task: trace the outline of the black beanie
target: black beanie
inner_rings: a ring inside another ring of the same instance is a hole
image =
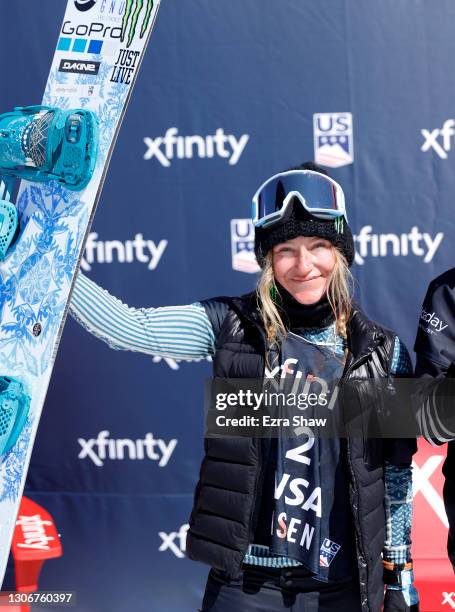
[[[299,200],[295,198],[289,207],[284,218],[278,222],[266,228],[255,228],[255,253],[259,266],[264,267],[266,254],[276,245],[301,236],[309,237],[314,236],[320,237],[329,241],[342,252],[349,266],[353,264],[355,250],[352,233],[345,218],[333,220],[324,220],[313,216],[303,208]],[[311,170],[329,176],[325,170],[313,162],[306,162],[301,165],[287,170]]]

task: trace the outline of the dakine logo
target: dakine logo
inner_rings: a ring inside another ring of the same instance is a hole
[[[441,332],[449,326],[444,321],[436,316],[435,312],[430,313],[423,309],[422,310],[420,319],[435,328],[435,332]],[[428,330],[432,332],[434,330]]]
[[[218,128],[213,135],[202,136],[198,135],[184,136],[178,135],[178,127],[170,127],[164,137],[145,137],[144,142],[147,148],[144,154],[144,160],[157,159],[162,166],[170,168],[172,159],[191,159],[196,156],[203,159],[217,156],[228,160],[229,166],[237,164],[249,140],[249,135],[244,134],[238,139],[233,135],[225,135],[223,128]]]
[[[159,548],[159,552],[163,552],[169,550],[178,558],[185,558],[187,532],[189,528],[189,524],[185,524],[181,525],[179,531],[167,533],[165,532],[159,532],[159,537],[161,538],[162,542]]]
[[[424,263],[430,263],[441,244],[444,237],[444,232],[439,232],[433,237],[427,233],[420,233],[418,226],[413,226],[410,232],[397,235],[392,233],[382,234],[372,234],[373,228],[370,224],[362,227],[359,233],[353,237],[357,247],[355,258],[355,262],[360,265],[364,265],[366,257],[408,256],[410,254],[423,258]]]
[[[347,112],[345,113],[317,113],[313,115],[314,147],[314,155],[315,161],[319,164],[331,167],[339,167],[353,163],[354,158],[353,141],[353,129],[352,114]]]
[[[97,467],[102,467],[105,460],[115,460],[119,461],[127,459],[132,460],[147,460],[157,461],[159,467],[165,467],[169,460],[177,444],[177,439],[171,439],[167,444],[163,439],[155,438],[152,433],[147,433],[143,439],[138,439],[134,440],[125,438],[121,439],[109,439],[110,432],[106,430],[102,430],[95,439],[87,439],[79,438],[78,442],[82,448],[78,455],[79,459],[89,458]]]
[[[94,7],[97,1],[98,0],[74,0],[75,7],[80,11],[84,12],[89,10]]]
[[[254,248],[254,228],[250,219],[231,219],[231,242],[232,266],[234,270],[250,273],[254,273],[260,270],[255,257]]]
[[[159,263],[168,244],[168,241],[163,239],[157,244],[153,241],[144,239],[141,233],[136,234],[134,240],[127,240],[124,242],[117,240],[110,240],[104,241],[98,240],[98,234],[95,232],[90,232],[88,236],[85,248],[84,255],[81,260],[81,268],[85,271],[90,271],[94,262],[101,264],[109,263],[132,263],[136,261],[147,265],[147,270],[154,270]]]
[[[31,516],[27,516],[19,515],[16,521],[16,526],[20,526],[23,534],[24,542],[18,542],[17,546],[21,548],[43,550],[50,550],[48,543],[56,538],[46,535],[45,526],[51,526],[53,522],[49,521],[43,520],[39,514]]]
[[[443,599],[442,600],[442,605],[448,605],[453,609],[455,610],[455,591],[451,592],[442,592]]]
[[[448,157],[447,153],[452,149],[452,139],[455,134],[455,119],[447,119],[444,123],[441,129],[434,129],[432,130],[422,129],[421,133],[425,140],[425,141],[421,147],[421,151],[425,152],[433,149],[441,159],[447,159]],[[437,139],[441,136],[442,142]]]
[[[61,60],[58,70],[59,72],[76,73],[97,75],[100,67],[100,62],[88,61]]]

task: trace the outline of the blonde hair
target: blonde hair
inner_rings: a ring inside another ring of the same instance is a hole
[[[348,266],[346,259],[339,249],[332,245],[335,258],[335,265],[327,281],[326,294],[335,318],[337,333],[345,339],[347,336],[347,325],[352,309],[352,292],[353,278]],[[271,295],[277,292],[273,270],[272,250],[265,256],[265,264],[256,288],[258,306],[270,346],[283,340],[288,331],[280,316],[276,305]]]

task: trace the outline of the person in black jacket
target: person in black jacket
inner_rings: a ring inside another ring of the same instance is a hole
[[[300,612],[339,610],[349,612],[380,612],[386,583],[385,611],[417,612],[418,595],[413,584],[410,532],[412,496],[411,461],[416,441],[316,437],[310,428],[296,429],[294,437],[286,430],[275,438],[207,436],[186,542],[187,556],[211,566],[201,611],[206,612],[293,610]],[[305,404],[305,414],[316,413],[327,397],[335,403],[336,389],[329,381],[381,378],[411,374],[409,355],[396,334],[371,321],[351,299],[349,268],[354,258],[354,246],[341,187],[316,165],[310,163],[274,176],[264,183],[254,196],[255,252],[262,271],[256,290],[246,296],[213,298],[185,306],[138,310],[124,305],[79,273],[72,299],[71,313],[90,330],[114,347],[164,356],[197,359],[212,354],[215,379],[253,379],[300,399],[318,398],[317,406]],[[368,402],[365,385],[357,391],[360,405]],[[320,382],[327,383],[326,393],[316,393]]]
[[[443,467],[445,477],[444,500],[449,523],[448,546],[448,554],[455,571],[455,426],[453,417],[455,412],[454,386],[455,370],[455,268],[452,268],[435,279],[429,284],[423,304],[414,349],[417,355],[415,375],[419,377],[434,380],[426,387],[425,400],[419,408],[419,424],[427,440],[434,444],[442,444],[448,442],[448,452]]]

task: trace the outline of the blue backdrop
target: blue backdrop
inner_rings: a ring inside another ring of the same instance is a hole
[[[259,183],[271,174],[307,159],[321,160],[346,191],[350,223],[357,238],[355,275],[362,304],[372,318],[396,330],[411,349],[420,307],[429,280],[453,265],[455,175],[453,167],[455,80],[453,76],[455,4],[451,1],[397,0],[334,2],[330,0],[163,0],[157,22],[117,143],[82,266],[88,275],[131,306],[181,305],[219,294],[240,294],[254,287],[256,270],[251,252],[250,197]],[[184,558],[186,526],[202,453],[202,415],[203,381],[210,373],[210,363],[187,363],[113,351],[68,319],[39,429],[26,491],[53,514],[63,539],[64,557],[44,565],[41,588],[77,591],[77,611],[191,612],[200,602],[208,569]],[[64,0],[18,0],[0,5],[0,113],[15,106],[39,103],[64,12]],[[120,9],[125,0],[98,0],[91,16]],[[110,454],[103,458],[95,453],[97,437],[109,439]],[[137,459],[136,440],[148,440],[149,456]]]

